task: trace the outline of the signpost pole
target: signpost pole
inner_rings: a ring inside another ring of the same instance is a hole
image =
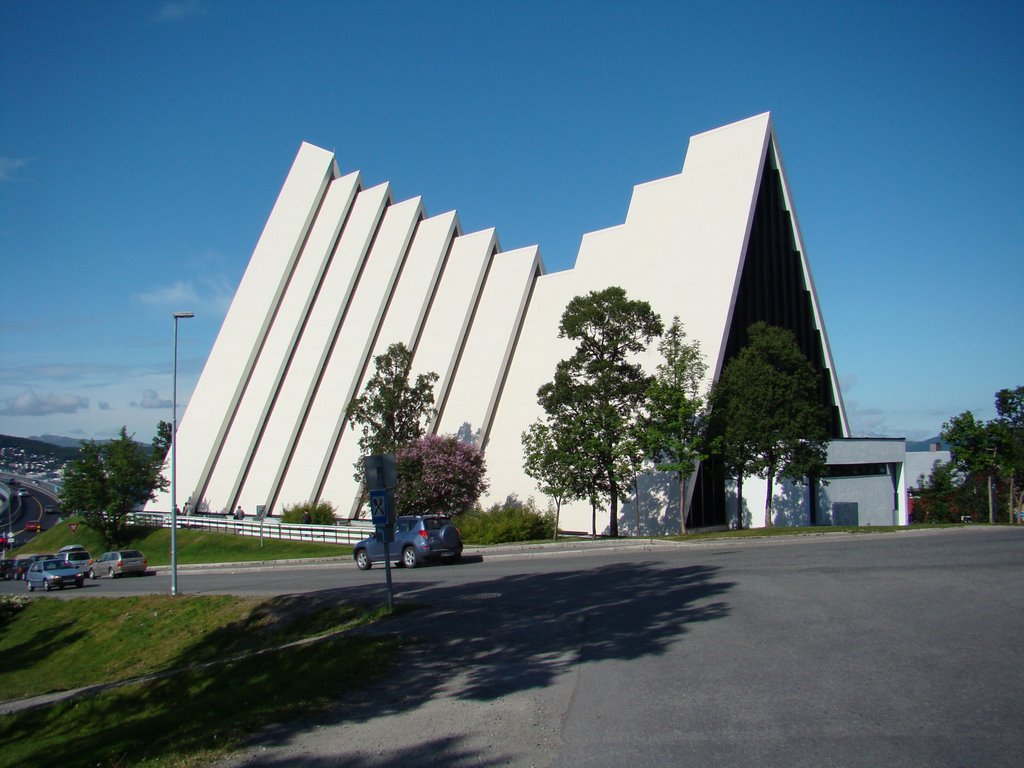
[[[392,583],[390,550],[389,546],[392,530],[390,523],[391,519],[387,489],[378,488],[370,491],[371,513],[371,518],[375,526],[375,533],[382,541],[384,548],[384,560],[387,589],[387,603],[389,611],[393,610],[393,588]]]

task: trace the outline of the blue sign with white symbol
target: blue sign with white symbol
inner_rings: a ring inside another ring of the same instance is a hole
[[[370,491],[370,498],[371,518],[374,525],[380,527],[386,526],[389,523],[387,489],[375,489]]]

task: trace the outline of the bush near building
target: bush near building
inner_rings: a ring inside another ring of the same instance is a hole
[[[320,501],[315,503],[307,502],[285,506],[282,515],[282,523],[295,524],[305,523],[317,525],[336,525],[336,513],[333,504],[328,501]],[[308,519],[304,518],[308,513]]]
[[[554,536],[554,517],[552,513],[538,511],[532,497],[524,503],[514,496],[508,497],[503,503],[493,505],[485,510],[479,507],[454,517],[453,521],[460,530],[464,541],[475,544],[493,544],[548,539]]]

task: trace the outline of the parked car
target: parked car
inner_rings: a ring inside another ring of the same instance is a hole
[[[96,579],[96,574],[93,567],[94,561],[91,555],[83,548],[78,545],[72,545],[74,548],[63,547],[58,553],[58,558],[63,559],[71,565],[81,569],[91,579]]]
[[[49,559],[55,556],[51,554],[29,554],[25,555],[19,555],[15,557],[14,576],[15,580],[20,580],[24,579],[29,567],[38,560]]]
[[[96,561],[93,566],[93,571],[99,576],[107,576],[113,579],[126,574],[142,574],[146,572],[148,567],[148,562],[141,552],[137,550],[124,550],[103,553]]]
[[[26,574],[25,579],[28,591],[34,591],[38,586],[47,591],[56,588],[63,588],[72,584],[80,589],[84,584],[85,575],[82,570],[64,560],[54,558],[52,559],[39,560],[31,564]]]
[[[394,541],[389,543],[389,556],[407,568],[413,568],[422,562],[439,559],[449,563],[460,559],[463,548],[460,531],[454,526],[449,518],[438,515],[422,516],[401,516],[396,519]],[[369,570],[374,563],[384,561],[384,545],[375,535],[356,543],[352,554],[358,568],[362,570]]]

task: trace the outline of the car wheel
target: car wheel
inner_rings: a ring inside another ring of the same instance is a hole
[[[88,578],[91,580],[95,580],[97,577],[94,569],[92,568],[91,567],[88,573]]]
[[[112,579],[116,578],[116,574],[113,568],[109,568],[108,571],[108,577]]]
[[[355,560],[357,567],[361,570],[368,570],[372,568],[372,562],[369,557],[367,551],[364,549],[359,549],[355,555]]]
[[[49,581],[44,579],[43,582],[44,591],[50,591],[51,589],[51,585]]]
[[[418,563],[418,558],[415,549],[411,546],[405,548],[402,553],[402,565],[406,568],[412,569],[416,567]]]
[[[34,587],[32,583],[31,582],[26,580],[26,586],[28,591],[30,592],[34,591]]]
[[[80,580],[76,580],[76,588],[80,588],[84,587],[84,579],[78,579]]]

